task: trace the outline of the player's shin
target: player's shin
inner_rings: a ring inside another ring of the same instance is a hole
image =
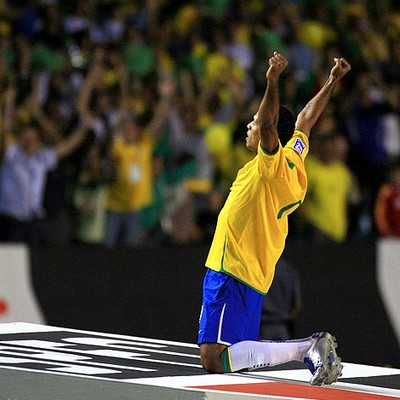
[[[293,361],[303,361],[306,354],[312,343],[311,339],[308,338],[303,340],[274,342],[276,341],[245,341],[239,342],[229,347],[223,352],[222,357],[224,372],[231,372],[245,370],[250,370],[270,366],[278,365]]]

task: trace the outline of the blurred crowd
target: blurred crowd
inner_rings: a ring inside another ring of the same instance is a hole
[[[314,0],[195,0],[191,1],[145,0],[68,0],[2,0],[0,6],[0,239],[53,246],[75,243],[105,244],[111,247],[205,242],[211,240],[218,214],[238,169],[254,156],[245,148],[246,126],[256,112],[265,88],[268,59],[274,50],[280,52],[290,60],[281,85],[281,101],[297,114],[324,83],[336,56],[345,57],[352,66],[352,71],[335,94],[327,110],[312,132],[310,153],[306,165],[309,176],[309,190],[304,204],[292,218],[289,239],[339,243],[377,236],[400,236],[400,188],[398,160],[400,155],[400,4],[396,1],[338,0],[322,2]]]

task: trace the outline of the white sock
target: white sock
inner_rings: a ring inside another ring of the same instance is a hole
[[[292,361],[303,361],[306,354],[312,343],[310,338],[305,339],[284,341],[245,341],[239,342],[227,348],[229,355],[229,359],[231,372],[246,369],[254,369],[269,366],[278,365]]]

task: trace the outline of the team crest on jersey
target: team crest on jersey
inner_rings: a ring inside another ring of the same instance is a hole
[[[304,143],[300,138],[296,138],[295,142],[293,146],[294,150],[295,149],[301,156],[306,148],[306,145]]]

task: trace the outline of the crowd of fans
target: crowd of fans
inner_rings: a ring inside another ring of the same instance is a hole
[[[190,243],[210,240],[218,213],[238,169],[253,156],[245,147],[246,126],[257,109],[265,87],[265,75],[269,57],[276,49],[290,60],[282,82],[281,101],[297,113],[321,86],[334,57],[343,56],[351,63],[352,71],[335,94],[327,112],[312,132],[309,169],[310,187],[304,206],[293,218],[289,239],[312,239],[339,242],[383,234],[376,226],[375,204],[379,190],[389,177],[388,172],[400,157],[400,7],[397,1],[340,0],[323,2],[311,0],[195,0],[191,1],[145,0],[140,1],[116,0],[69,1],[59,0],[11,0],[0,2],[0,147],[0,241],[19,241],[47,245],[65,245],[73,242],[128,246],[167,243]],[[379,216],[391,220],[390,213],[399,213],[400,203],[386,207],[380,201]]]

